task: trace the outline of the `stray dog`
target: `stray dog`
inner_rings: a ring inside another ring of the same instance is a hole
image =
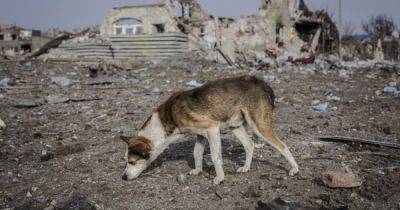
[[[138,137],[120,137],[127,143],[126,158],[127,163],[122,179],[129,180],[138,177],[167,147],[171,143],[183,136],[184,132],[189,131],[199,136],[194,148],[195,169],[190,171],[190,175],[198,175],[202,170],[202,164],[204,148],[208,140],[210,145],[211,157],[216,173],[213,184],[218,184],[224,180],[223,162],[221,151],[220,126],[228,126],[243,145],[246,155],[244,166],[237,169],[237,172],[248,172],[251,165],[254,147],[254,143],[249,137],[244,127],[245,123],[262,139],[278,150],[287,160],[291,166],[289,174],[294,176],[298,171],[298,166],[287,146],[277,136],[272,130],[272,115],[275,97],[273,91],[265,81],[253,76],[244,76],[235,78],[221,79],[207,83],[201,87],[190,90],[178,92],[172,95],[166,102],[159,106],[145,122],[138,133]]]

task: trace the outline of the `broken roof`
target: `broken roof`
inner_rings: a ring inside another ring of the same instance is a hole
[[[151,7],[161,7],[166,5],[163,3],[156,3],[154,4],[150,4],[136,5],[132,5],[119,7],[115,7],[112,9],[116,10],[120,9],[135,8]]]

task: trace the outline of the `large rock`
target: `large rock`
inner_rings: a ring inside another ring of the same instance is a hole
[[[329,187],[332,188],[350,188],[359,187],[361,184],[353,173],[349,173],[332,171],[328,171],[323,173],[321,178],[324,185]]]

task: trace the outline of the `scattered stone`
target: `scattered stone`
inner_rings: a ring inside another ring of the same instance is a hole
[[[379,170],[378,169],[377,174],[382,176],[386,174],[383,170]]]
[[[322,112],[326,112],[328,107],[328,103],[323,103],[313,106],[313,108],[315,111]]]
[[[322,178],[321,178],[324,185],[329,187],[332,188],[350,188],[357,187],[361,186],[361,182],[358,181],[356,177],[353,173],[339,172],[333,171],[330,171],[322,173]]]
[[[262,192],[259,188],[254,186],[250,186],[245,194],[246,197],[258,198],[262,196]]]
[[[51,94],[53,95],[48,95],[46,98],[46,102],[49,104],[56,104],[68,102],[70,99],[67,97],[66,97],[59,95]]]
[[[2,130],[6,128],[6,126],[5,122],[1,119],[0,120],[0,130]]]
[[[312,106],[316,106],[314,105],[320,104],[321,101],[319,100],[313,100],[311,104]]]
[[[190,80],[192,81],[186,83],[186,86],[190,88],[195,88],[203,86],[203,84],[198,82],[194,80]]]
[[[32,66],[32,62],[30,61],[26,62],[24,65],[27,67],[31,67]]]
[[[156,87],[151,91],[154,93],[160,93],[161,92],[160,88]]]
[[[32,194],[28,191],[26,195],[26,197],[30,198],[31,196],[32,198]]]
[[[50,81],[52,84],[56,84],[64,88],[72,86],[73,82],[72,84],[71,80],[65,77],[50,77]]]
[[[339,77],[346,79],[350,76],[348,76],[348,71],[344,69],[340,69],[342,70],[339,70]]]
[[[0,94],[0,100],[6,97],[5,96],[5,95],[1,93]]]
[[[277,77],[274,75],[265,75],[263,78],[264,80],[272,82],[273,81],[277,80]]]
[[[69,76],[75,76],[79,74],[76,72],[70,71],[72,72],[69,72],[65,73]]]
[[[70,145],[66,145],[60,146],[57,148],[55,152],[57,156],[65,156],[73,154],[78,153],[85,151],[85,147],[78,143],[76,144]]]
[[[257,204],[258,205],[256,209],[260,209],[277,210],[312,210],[317,208],[307,207],[305,207],[299,204],[292,202],[287,201],[282,199],[283,198],[277,198],[271,201],[272,202],[265,203],[261,201],[258,201]]]
[[[42,162],[43,162],[53,159],[55,157],[53,153],[52,152],[47,150],[48,149],[44,149],[41,151],[41,155],[40,158]]]
[[[265,143],[255,143],[254,146],[254,148],[259,149],[264,147],[265,145]]]
[[[181,185],[185,184],[187,178],[185,174],[181,173],[176,177],[177,182]]]
[[[261,176],[260,174],[260,179],[269,180],[271,179],[271,174],[262,174]]]
[[[381,130],[387,135],[389,135],[393,132],[391,132],[391,127],[385,127]]]
[[[381,90],[377,90],[376,92],[375,90],[375,96],[379,96],[382,95],[382,91]]]
[[[52,200],[49,206],[43,209],[44,210],[54,210],[57,204],[58,203],[54,200]]]
[[[42,133],[38,132],[37,132],[33,134],[33,138],[36,139],[42,138],[43,137]]]

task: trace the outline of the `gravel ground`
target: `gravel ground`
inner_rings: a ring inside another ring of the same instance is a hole
[[[393,80],[399,80],[399,70],[372,67],[350,68],[345,71],[318,65],[300,66],[287,66],[257,71],[238,70],[200,60],[182,58],[158,63],[139,63],[127,71],[110,68],[89,68],[84,63],[0,61],[0,80],[6,77],[12,79],[9,87],[0,87],[0,117],[7,127],[0,132],[0,209],[234,209],[266,209],[270,206],[287,205],[294,209],[400,209],[400,152],[395,149],[356,144],[347,144],[318,141],[317,135],[336,135],[399,143],[400,131],[400,98],[392,94],[379,92]],[[202,83],[215,79],[249,74],[255,74],[268,79],[277,96],[274,129],[288,145],[300,167],[299,175],[292,177],[288,175],[289,164],[275,151],[253,135],[258,147],[255,151],[251,172],[241,174],[234,172],[244,161],[244,150],[228,130],[223,130],[223,154],[226,179],[221,185],[216,186],[212,184],[214,173],[208,148],[206,152],[204,173],[198,176],[186,175],[194,166],[192,152],[194,144],[194,136],[188,136],[169,147],[137,180],[123,181],[121,177],[125,164],[123,158],[126,145],[117,137],[121,134],[134,135],[146,117],[174,91],[187,88],[186,83],[192,80]],[[359,187],[348,189],[332,189],[323,185],[320,178],[324,171],[353,172],[363,184]],[[328,106],[326,112],[316,112],[312,105],[326,102]],[[327,101],[326,95],[340,96],[340,101]],[[56,81],[55,77],[62,77],[62,81]]]

